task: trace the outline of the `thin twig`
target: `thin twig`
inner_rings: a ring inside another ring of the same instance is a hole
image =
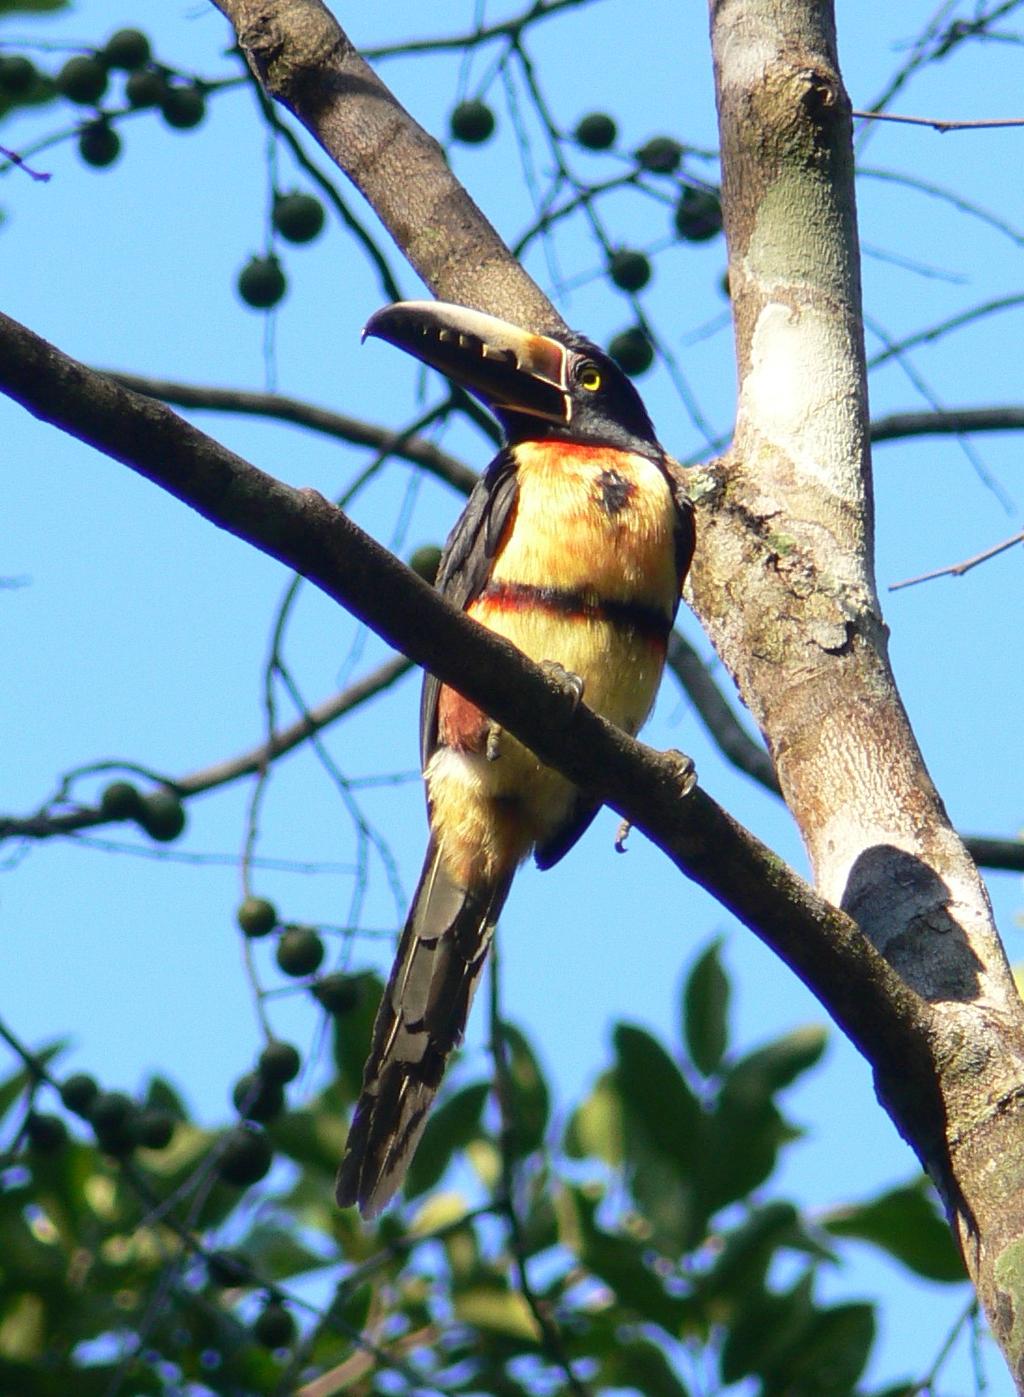
[[[1024,118],[983,119],[969,120],[951,120],[903,115],[880,112],[855,110],[850,114],[855,118],[923,126],[929,127],[942,133],[954,131],[976,129],[995,129],[1024,126]]]
[[[393,656],[363,678],[305,712],[294,722],[272,735],[269,740],[232,757],[178,778],[160,777],[160,783],[166,785],[182,799],[212,790],[245,776],[255,774],[264,761],[272,761],[293,750],[313,735],[393,685],[412,668],[411,661],[401,656]],[[50,811],[50,804],[29,817],[0,817],[0,840],[17,837],[38,840],[94,828],[110,822],[97,808],[80,808],[55,814]],[[144,770],[136,764],[114,761],[93,764],[80,770]]]
[[[499,1135],[503,1194],[503,1211],[508,1222],[510,1243],[519,1289],[537,1325],[541,1342],[549,1357],[563,1372],[570,1391],[578,1397],[590,1397],[589,1390],[575,1374],[559,1328],[548,1307],[536,1293],[528,1276],[526,1242],[514,1197],[516,1167],[513,1148],[516,1131],[514,1096],[507,1038],[500,1008],[500,980],[498,947],[492,944],[490,972],[490,1013],[491,1045],[495,1069],[495,1089],[500,1115]]]
[[[463,463],[415,432],[393,430],[281,394],[188,383],[109,370],[98,370],[129,389],[181,407],[269,417],[289,422],[359,446],[364,446],[411,462],[464,494],[468,494],[476,480],[476,473]]]
[[[993,546],[970,558],[955,564],[928,572],[912,578],[890,585],[888,591],[894,591],[943,576],[961,576],[975,567],[1007,550],[1016,544],[1024,542],[1024,530],[1002,542]]]
[[[592,0],[535,0],[522,14],[488,27],[479,27],[467,34],[431,39],[406,41],[400,44],[361,49],[363,56],[371,60],[380,60],[392,57],[402,57],[415,53],[435,53],[453,49],[461,53],[469,47],[500,38],[516,38],[525,27],[564,10],[578,7],[592,2]]]

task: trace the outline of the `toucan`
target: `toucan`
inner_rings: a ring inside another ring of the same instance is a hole
[[[561,667],[592,709],[634,736],[652,708],[695,539],[693,512],[680,469],[662,448],[636,388],[611,358],[579,333],[535,334],[473,309],[439,301],[393,303],[372,315],[363,332],[403,349],[477,396],[499,420],[505,444],[477,483],[443,550],[435,585],[449,602],[538,662]],[[426,674],[421,702],[421,753],[430,829],[426,858],[375,1023],[370,1052],[337,1183],[337,1202],[375,1217],[401,1186],[450,1055],[460,1042],[497,920],[518,867],[531,852],[541,870],[553,865],[574,845],[597,813],[594,801],[553,770],[455,689]]]

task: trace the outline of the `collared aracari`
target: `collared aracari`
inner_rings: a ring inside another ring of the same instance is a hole
[[[675,465],[657,441],[650,419],[633,384],[606,354],[580,335],[540,336],[474,310],[438,302],[392,304],[373,315],[363,331],[402,348],[478,396],[500,421],[506,443],[476,486],[443,551],[436,586],[450,602],[539,662],[555,663],[580,681],[589,707],[634,735],[653,705],[694,541],[693,511]],[[337,1185],[337,1201],[375,1217],[403,1181],[451,1052],[460,1042],[494,928],[518,866],[532,850],[539,868],[549,868],[571,848],[597,814],[595,803],[495,724],[474,704],[427,674],[421,703],[421,751],[431,832],[426,858],[376,1020],[371,1049]]]

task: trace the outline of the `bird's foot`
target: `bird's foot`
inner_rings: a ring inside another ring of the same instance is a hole
[[[667,749],[662,754],[671,775],[675,777],[679,787],[679,795],[686,796],[693,790],[697,783],[697,776],[695,764],[692,758],[677,749]]]
[[[583,699],[585,684],[581,676],[567,669],[555,660],[541,660],[539,666],[551,683],[571,702],[570,712],[575,713]]]
[[[500,725],[492,721],[488,725],[486,738],[485,755],[488,762],[495,762],[501,757],[501,747],[502,729]]]
[[[616,852],[624,854],[627,850],[626,843],[632,827],[631,821],[624,818],[621,821],[617,829],[614,844]]]

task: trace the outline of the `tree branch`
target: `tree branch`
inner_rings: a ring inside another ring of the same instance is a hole
[[[847,915],[828,904],[694,784],[679,758],[648,749],[571,699],[560,685],[503,640],[458,611],[316,492],[286,486],[241,459],[154,400],[139,396],[66,356],[6,316],[0,315],[0,388],[31,412],[135,470],[216,524],[294,569],[377,631],[382,638],[459,689],[570,779],[605,801],[655,841],[677,866],[719,899],[787,961],[872,1061],[898,1049],[905,1064],[924,1038],[907,1033],[921,1019],[924,1003],[874,949]]]
[[[399,432],[281,394],[215,387],[101,369],[106,376],[136,392],[187,408],[270,417],[289,422],[359,446],[367,446],[381,453],[388,453],[417,465],[462,493],[468,494],[476,480],[476,473],[456,458],[442,451],[426,438],[417,436],[407,437]]]
[[[289,752],[331,723],[387,689],[412,668],[411,662],[401,655],[386,661],[375,670],[316,706],[291,724],[275,733],[271,739],[230,758],[166,782],[180,798],[186,798],[210,791],[245,776],[257,774],[270,762]],[[27,838],[39,840],[92,828],[112,822],[98,809],[81,808],[55,814],[45,810],[28,817],[0,817],[0,841],[11,838]]]
[[[925,435],[963,435],[981,432],[1011,431],[1024,429],[1024,407],[1002,406],[997,407],[946,409],[942,411],[910,412],[892,414],[874,421],[871,425],[871,440],[876,443]]]
[[[365,196],[414,269],[439,297],[510,319],[540,332],[565,328],[560,315],[516,261],[451,171],[440,144],[415,122],[359,54],[321,0],[289,0],[286,7],[261,0],[213,0],[231,22],[250,65],[268,94],[286,105]]]

